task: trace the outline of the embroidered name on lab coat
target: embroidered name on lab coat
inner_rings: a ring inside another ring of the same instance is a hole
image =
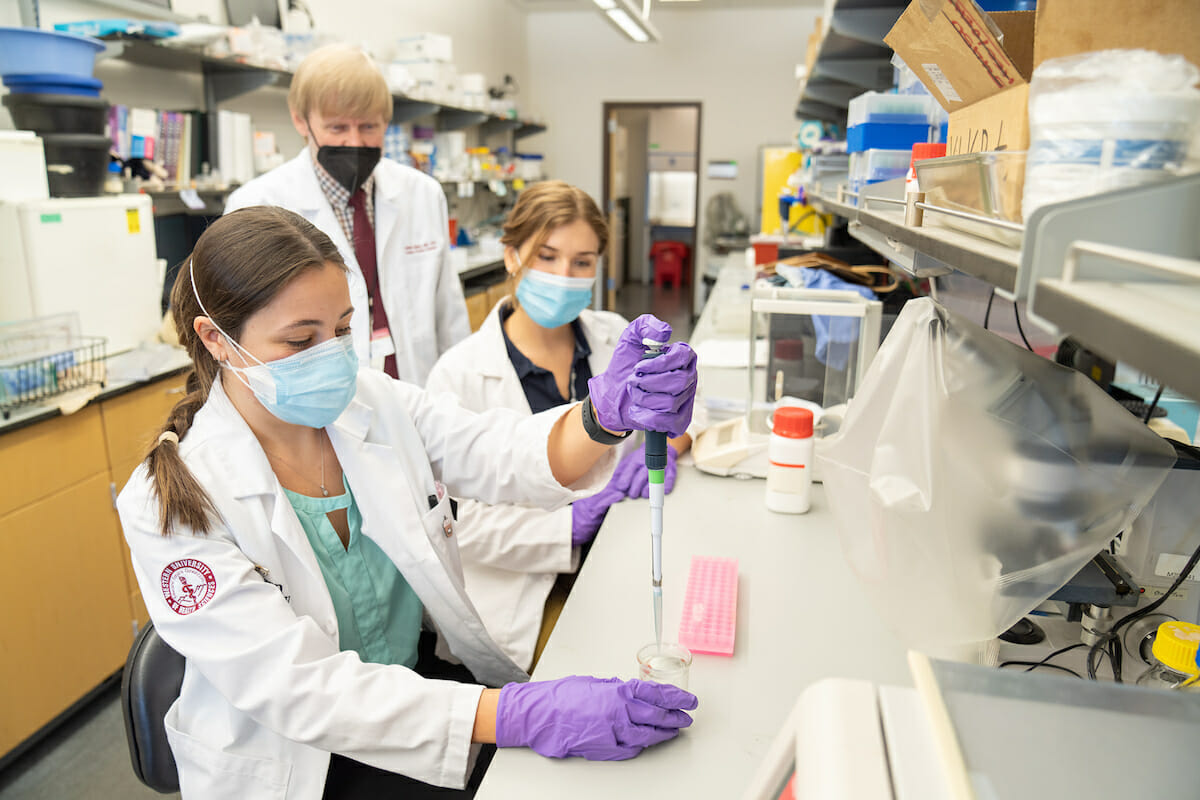
[[[405,245],[405,253],[409,255],[432,252],[438,249],[439,243],[436,241],[429,241],[423,243],[411,245]]]

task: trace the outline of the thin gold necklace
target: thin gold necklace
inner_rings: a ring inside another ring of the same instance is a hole
[[[326,478],[324,448],[324,437],[320,436],[319,445],[321,453],[321,478],[319,487],[324,497],[328,497],[329,493],[326,487]],[[272,450],[268,450],[264,447],[265,451],[293,471],[293,473],[308,480],[308,478],[299,470]],[[318,432],[319,437],[321,432]]]

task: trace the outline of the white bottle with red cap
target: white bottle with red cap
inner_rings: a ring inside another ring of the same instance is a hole
[[[784,406],[776,409],[773,416],[772,432],[768,444],[768,465],[766,483],[766,506],[769,510],[782,513],[804,513],[809,510],[811,486],[813,447],[813,414],[810,409]]]

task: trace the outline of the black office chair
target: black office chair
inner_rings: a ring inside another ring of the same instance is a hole
[[[158,636],[152,624],[147,624],[137,635],[128,655],[121,685],[121,701],[129,749],[134,773],[141,782],[160,793],[179,792],[178,772],[166,734],[164,718],[168,709],[180,693],[185,667],[185,659]]]

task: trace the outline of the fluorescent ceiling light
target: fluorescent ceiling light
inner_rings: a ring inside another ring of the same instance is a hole
[[[610,20],[620,28],[628,37],[636,42],[642,43],[647,42],[649,38],[645,30],[633,20],[633,18],[624,10],[617,7],[606,12]]]
[[[643,16],[633,6],[631,0],[592,0],[598,7],[602,8],[609,21],[630,39],[635,42],[642,43],[653,41],[659,41],[660,37],[657,30],[650,24],[648,19]]]

